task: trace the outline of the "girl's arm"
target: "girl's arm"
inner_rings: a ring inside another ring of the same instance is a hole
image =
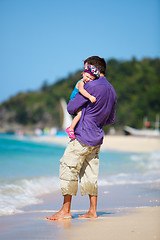
[[[78,81],[78,86],[77,86],[79,90],[80,93],[85,97],[89,99],[92,103],[96,102],[96,98],[88,93],[84,88],[84,83],[85,82],[81,81],[79,83]]]

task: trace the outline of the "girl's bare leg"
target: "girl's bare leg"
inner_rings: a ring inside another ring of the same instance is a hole
[[[71,124],[70,129],[71,130],[73,130],[73,132],[75,127],[79,121],[81,117],[82,112],[80,108],[77,112],[77,114],[74,118]]]

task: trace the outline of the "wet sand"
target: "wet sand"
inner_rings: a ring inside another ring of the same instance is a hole
[[[98,212],[99,218],[94,220],[89,219],[87,220],[78,218],[78,215],[84,213],[84,211],[72,211],[73,220],[49,221],[43,219],[48,215],[54,213],[53,211],[29,211],[22,214],[18,214],[10,216],[5,216],[0,218],[0,239],[7,240],[15,239],[16,240],[58,240],[56,239],[64,240],[62,239],[71,240],[95,240],[99,239],[120,240],[160,240],[160,230],[159,226],[160,214],[160,207],[141,207],[139,208],[117,209],[113,209],[104,213]]]
[[[106,239],[113,240],[160,240],[160,230],[159,226],[160,216],[160,207],[150,207],[146,208],[132,209],[132,213],[129,213],[123,216],[113,217],[106,217],[102,219],[92,220],[88,221],[81,226],[76,226],[69,230],[64,233],[61,239],[72,240],[98,240],[96,239],[102,240]]]
[[[68,240],[81,239],[92,239],[129,240],[127,239],[143,240],[160,239],[159,223],[160,217],[160,207],[156,207],[159,201],[156,202],[157,196],[147,195],[147,197],[141,196],[136,187],[134,186],[127,185],[123,186],[110,186],[99,187],[98,209],[97,214],[99,218],[94,220],[86,219],[79,219],[77,216],[86,212],[89,206],[88,196],[81,196],[79,191],[77,197],[73,197],[72,206],[72,220],[50,221],[44,220],[47,216],[52,214],[59,210],[63,201],[63,198],[60,191],[42,197],[43,201],[43,204],[29,206],[21,210],[25,212],[9,216],[0,216],[0,239],[7,240],[15,239],[18,240],[22,239],[25,240],[38,240],[42,239],[47,240],[53,240],[64,239]]]

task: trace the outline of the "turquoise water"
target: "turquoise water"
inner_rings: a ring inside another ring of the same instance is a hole
[[[63,154],[66,147],[47,143],[38,143],[27,137],[19,138],[15,136],[9,136],[5,134],[1,134],[0,137],[0,215],[7,215],[23,211],[21,209],[26,206],[41,203],[40,196],[53,192],[60,188],[58,176],[59,172],[59,161]],[[98,186],[112,186],[130,184],[134,185],[145,184],[160,184],[160,152],[154,152],[150,154],[127,153],[108,151],[101,151],[100,156],[100,168]]]
[[[0,139],[0,165],[1,163],[0,174],[1,178],[15,179],[25,177],[29,178],[34,177],[43,176],[47,176],[51,175],[58,176],[58,166],[60,157],[63,155],[64,149],[63,147],[55,146],[49,146],[45,144],[37,143],[29,141],[26,139],[18,140],[14,138],[3,135]]]

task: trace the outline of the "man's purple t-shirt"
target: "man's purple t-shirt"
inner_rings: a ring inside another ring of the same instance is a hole
[[[73,115],[77,113],[76,112],[81,106],[82,112],[81,118],[75,129],[75,135],[77,140],[89,146],[95,146],[99,145],[103,143],[103,131],[102,127],[109,125],[114,123],[115,117],[115,106],[117,99],[115,91],[112,85],[107,81],[105,77],[100,77],[100,78],[90,82],[87,82],[84,87],[90,94],[96,97],[96,102],[92,103],[86,98],[79,93],[78,92],[74,99],[69,101],[67,108],[68,112]]]

